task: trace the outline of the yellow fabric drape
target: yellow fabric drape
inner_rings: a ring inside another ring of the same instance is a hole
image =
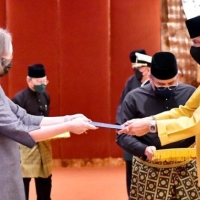
[[[198,172],[199,186],[200,184],[200,134],[200,86],[199,86],[184,106],[180,106],[179,108],[175,108],[169,111],[164,112],[160,114],[154,116],[157,121],[158,135],[160,139],[162,145],[164,145],[188,138],[196,135],[196,140],[197,162]]]

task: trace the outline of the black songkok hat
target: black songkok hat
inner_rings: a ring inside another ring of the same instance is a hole
[[[200,16],[199,16],[186,20],[186,23],[185,21],[190,37],[190,38],[194,38],[200,36]]]
[[[182,0],[183,11],[184,11],[187,21],[186,19],[186,23],[185,21],[190,37],[190,38],[194,38],[200,36],[200,14],[199,3],[196,1],[189,0],[189,1]]]
[[[138,50],[132,51],[129,56],[131,63],[135,63],[136,62],[136,58],[137,58],[135,54],[135,53],[139,53],[147,55],[146,54],[146,53],[144,49],[140,49]],[[140,64],[142,62],[141,60]],[[145,63],[144,61],[143,63]]]
[[[45,69],[43,65],[41,64],[34,64],[29,66],[28,67],[28,76],[32,78],[41,78],[46,76]]]
[[[155,54],[154,54],[152,58],[151,69],[151,74],[156,78],[161,80],[165,80],[170,79],[176,76],[178,72],[178,69],[176,59],[174,55],[172,53],[168,52],[159,52]]]

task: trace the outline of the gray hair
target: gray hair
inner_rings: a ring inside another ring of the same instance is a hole
[[[28,76],[27,75],[27,80],[31,80],[32,78]]]
[[[10,53],[10,45],[12,41],[12,37],[11,35],[7,30],[0,28],[0,58],[1,58],[3,54],[8,53]]]

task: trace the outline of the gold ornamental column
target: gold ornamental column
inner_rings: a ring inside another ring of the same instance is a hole
[[[190,55],[190,47],[192,42],[191,42],[187,29],[185,25],[185,21],[186,19],[182,8],[181,1],[182,0],[161,0],[161,50],[164,51],[169,51],[173,53],[176,57],[180,72],[182,73],[181,82],[186,83],[193,85],[197,87],[199,85],[198,82],[200,82],[200,74],[198,71],[200,68],[192,58]],[[199,77],[197,75],[198,73]]]

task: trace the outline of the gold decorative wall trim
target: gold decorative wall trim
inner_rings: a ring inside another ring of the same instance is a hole
[[[186,18],[185,17],[180,0],[161,0],[161,50],[164,51],[169,51],[173,53],[176,57],[177,59],[178,66],[183,75],[181,79],[181,82],[187,83],[192,85],[197,86],[200,81],[200,79],[197,75],[197,66],[198,66],[192,58],[191,59],[190,52],[191,40],[190,40],[188,32],[185,23]]]
[[[103,159],[99,158],[96,158],[92,159],[54,159],[53,162],[53,167],[66,167],[73,168],[90,167],[115,167],[124,166],[124,162],[122,158],[105,158]]]

